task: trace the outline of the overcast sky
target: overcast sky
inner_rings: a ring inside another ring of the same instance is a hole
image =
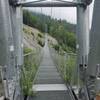
[[[35,11],[35,12],[41,12],[48,15],[52,15],[52,17],[54,17],[54,18],[58,18],[58,19],[61,18],[61,19],[64,19],[67,20],[68,22],[70,22],[70,23],[75,23],[76,24],[76,8],[65,8],[63,7],[63,8],[52,8],[52,11],[51,11],[51,8],[42,8],[42,11],[41,11],[41,8],[27,8],[33,11]],[[90,17],[90,25],[91,25],[92,13],[93,13],[93,3],[90,6],[89,8],[90,8],[90,12],[89,13],[90,13],[90,16],[89,16]],[[26,1],[34,1],[34,0],[26,0]],[[72,1],[72,0],[66,0],[66,1]],[[51,14],[51,12],[53,13]],[[50,0],[47,0],[50,1]],[[36,1],[36,0],[35,1]]]

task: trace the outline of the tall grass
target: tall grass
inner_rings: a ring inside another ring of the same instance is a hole
[[[76,54],[68,53],[60,51],[56,51],[52,48],[51,50],[50,48],[52,59],[53,57],[54,62],[56,65],[58,69],[61,74],[61,75],[65,81],[66,82],[70,84],[75,85],[77,84],[77,79],[78,81],[77,76],[77,63],[76,65],[77,60],[76,62],[77,58]]]
[[[21,86],[23,93],[24,96],[34,96],[34,91],[32,89],[32,84],[33,86],[35,76],[40,62],[40,54],[39,56],[40,52],[41,51],[36,50],[38,51],[34,51],[28,48],[25,48],[24,51],[25,54],[24,59],[24,64],[22,68],[21,74],[21,78],[20,83],[21,81]]]

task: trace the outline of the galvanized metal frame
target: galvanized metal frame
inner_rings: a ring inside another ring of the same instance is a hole
[[[25,7],[76,7],[78,5],[84,6],[84,3],[80,2],[76,2],[62,1],[56,0],[52,2],[50,1],[42,0],[40,3],[40,1],[26,2],[20,2],[16,3],[16,6],[22,5],[20,6]],[[46,2],[43,2],[44,1]],[[56,2],[55,3],[55,1],[56,1]]]
[[[79,54],[78,58],[79,62],[79,66],[80,66],[80,64],[83,69],[87,68],[88,59],[89,47],[89,16],[88,17],[89,12],[88,9],[87,4],[78,2],[69,2],[65,1],[59,2],[31,2],[27,3],[19,1],[20,2],[16,2],[16,0],[12,1],[10,0],[10,2],[8,5],[8,0],[1,0],[0,4],[1,3],[3,3],[2,10],[2,16],[10,16],[8,17],[1,17],[4,19],[2,23],[3,23],[2,31],[4,34],[1,33],[1,37],[3,34],[3,39],[6,40],[4,44],[4,46],[6,49],[5,57],[8,56],[7,61],[7,62],[0,63],[3,64],[3,67],[6,63],[7,69],[7,76],[6,77],[8,81],[9,79],[13,77],[10,76],[15,73],[11,72],[13,71],[10,72],[9,68],[15,69],[15,65],[16,53],[17,55],[17,65],[20,66],[23,64],[23,60],[22,56],[23,56],[22,52],[22,48],[21,46],[22,40],[21,36],[22,28],[18,27],[19,24],[22,25],[22,21],[21,19],[22,17],[21,12],[18,19],[17,19],[16,15],[19,13],[15,10],[18,9],[19,9],[22,7],[77,7],[77,34],[78,54]],[[8,57],[11,57],[14,53],[15,51],[15,55],[13,55],[13,59]],[[4,8],[6,5],[9,9],[9,10]],[[83,78],[84,86],[85,85],[87,84],[85,82]],[[10,41],[8,41],[8,39],[10,35]],[[11,51],[9,51],[9,50],[9,45],[11,49]],[[9,26],[5,26],[9,24],[11,26],[7,27]],[[16,41],[12,40],[15,38],[16,38]],[[8,87],[4,87],[7,88],[9,91],[9,88]],[[9,96],[9,92],[7,96],[8,98]],[[17,32],[19,33],[21,34],[17,34]],[[9,36],[8,35],[7,33],[9,33]],[[16,49],[14,48],[19,47]],[[81,74],[82,76],[83,77],[83,74]],[[8,75],[10,73],[11,75]],[[85,99],[88,100],[88,98]],[[13,45],[14,47],[11,46]],[[3,51],[2,53],[4,54]],[[21,60],[22,62],[19,61]],[[41,0],[43,1],[45,0]],[[16,22],[17,24],[15,24]],[[1,59],[0,61],[2,61]],[[11,100],[13,100],[12,98]],[[5,13],[6,12],[8,13]],[[18,23],[17,22],[18,20]],[[20,39],[20,42],[19,41]]]

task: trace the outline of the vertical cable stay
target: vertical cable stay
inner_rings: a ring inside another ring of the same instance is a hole
[[[52,17],[52,6],[51,8],[51,19]],[[52,0],[49,1],[52,2]]]

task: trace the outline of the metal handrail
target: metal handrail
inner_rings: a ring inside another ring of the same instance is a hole
[[[66,3],[70,2],[68,3],[76,3],[78,5],[82,5],[84,3],[82,2],[71,1],[59,0],[54,0],[57,1]]]
[[[33,51],[29,53],[23,55],[24,57],[35,53]]]
[[[70,95],[72,100],[78,100],[77,96],[75,96],[75,94],[72,88],[69,84],[68,82],[66,85],[68,89],[69,93],[69,95]],[[70,55],[77,56],[77,54],[71,53],[67,53],[67,55]],[[48,48],[51,49],[53,49],[55,51],[54,49],[52,48]],[[58,70],[59,72],[59,68],[57,68]],[[61,74],[62,78],[64,77],[62,76]],[[53,52],[55,53],[57,52]],[[58,66],[57,64],[56,66]],[[51,55],[52,57],[52,54]],[[53,59],[54,61],[54,58]],[[61,72],[60,71],[60,73],[61,73]],[[50,50],[50,51],[51,51],[51,50]]]
[[[72,100],[76,100],[73,94],[72,89],[70,86],[71,85],[66,84],[68,85],[66,85],[69,91],[69,95],[71,96]]]

